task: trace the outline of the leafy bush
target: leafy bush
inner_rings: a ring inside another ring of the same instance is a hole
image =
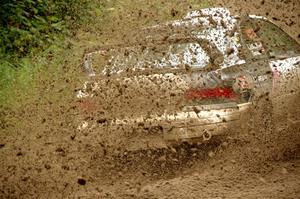
[[[69,28],[76,28],[76,25],[80,23],[80,19],[87,4],[87,0],[2,0],[0,12],[0,35],[1,39],[0,44],[0,52],[2,55],[11,55],[19,57],[23,57],[27,55],[32,48],[41,47],[45,47],[56,39],[57,33],[66,33]]]

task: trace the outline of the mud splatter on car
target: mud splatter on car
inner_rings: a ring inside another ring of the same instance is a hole
[[[134,147],[141,148],[148,146],[155,146],[159,139],[159,143],[177,142],[197,140],[207,141],[207,134],[211,137],[224,133],[231,127],[236,128],[235,124],[250,107],[253,101],[264,95],[271,95],[274,99],[286,94],[283,89],[278,91],[280,87],[291,86],[296,83],[286,76],[299,78],[300,46],[288,35],[266,18],[254,15],[242,17],[232,16],[228,10],[223,8],[210,8],[197,11],[191,11],[182,19],[140,29],[141,32],[146,31],[146,36],[139,41],[144,42],[141,49],[140,43],[127,46],[123,44],[116,46],[101,47],[97,50],[84,54],[84,67],[91,80],[85,83],[83,89],[78,92],[77,97],[84,103],[92,98],[100,103],[103,95],[115,85],[118,90],[111,100],[117,99],[120,104],[114,118],[107,120],[106,125],[127,125],[142,124],[143,126],[158,127],[155,140],[155,133],[150,135],[130,136],[134,140]],[[131,89],[139,92],[140,101],[130,101],[123,95]],[[162,98],[160,103],[159,110],[146,110],[145,105],[150,103],[155,104],[158,95]],[[85,126],[85,130],[96,130],[99,125],[94,122],[83,121],[81,126]],[[131,110],[137,110],[136,114],[131,116],[126,113]],[[164,36],[158,36],[154,33],[159,31]],[[127,143],[127,149],[132,149]]]

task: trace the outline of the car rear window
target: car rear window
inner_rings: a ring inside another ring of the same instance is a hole
[[[122,48],[114,48],[103,51],[96,53],[92,56],[92,66],[96,73],[101,71],[105,73],[117,73],[125,71],[129,69],[131,70],[140,69],[142,70],[150,68],[172,68],[176,69],[181,68],[188,66],[192,68],[205,68],[209,64],[210,58],[208,53],[201,47],[199,43],[190,41],[188,42],[168,43],[164,43],[157,45],[152,45],[144,46],[140,45]]]

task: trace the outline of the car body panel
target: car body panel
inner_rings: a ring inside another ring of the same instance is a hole
[[[143,127],[161,127],[162,132],[156,135],[166,141],[183,140],[199,138],[206,142],[212,135],[220,135],[243,115],[251,106],[253,98],[266,94],[270,94],[274,97],[283,95],[283,87],[296,88],[295,83],[288,80],[291,75],[299,79],[300,48],[298,44],[294,45],[292,40],[273,24],[268,22],[266,18],[252,15],[242,18],[231,16],[228,10],[224,8],[210,8],[188,13],[182,20],[177,20],[145,28],[141,30],[148,33],[144,39],[145,46],[134,44],[127,46],[121,45],[103,48],[84,54],[84,67],[91,79],[84,84],[83,88],[76,95],[81,100],[93,97],[101,88],[107,78],[121,85],[130,85],[138,87],[146,85],[147,89],[152,90],[163,88],[169,88],[179,93],[184,104],[183,108],[172,111],[163,111],[159,114],[153,113],[147,115],[133,116],[126,116],[109,120],[104,124],[113,126],[143,124]],[[266,42],[267,35],[273,32],[278,33],[279,43],[288,43],[287,51],[283,51],[271,42]],[[147,138],[134,137],[134,139],[138,144],[143,139],[147,146],[151,140],[158,141],[152,135]],[[84,130],[96,126],[91,124],[84,120],[77,129]],[[165,30],[165,35],[161,36],[155,33]],[[98,66],[95,61],[99,61]]]

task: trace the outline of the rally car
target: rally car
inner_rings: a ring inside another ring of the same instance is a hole
[[[157,138],[167,143],[176,141],[197,140],[208,141],[215,135],[221,134],[236,121],[240,119],[252,105],[253,100],[263,95],[269,95],[273,98],[288,94],[288,90],[294,90],[298,88],[296,81],[299,76],[300,54],[300,45],[286,33],[266,18],[252,15],[240,17],[231,15],[226,8],[209,8],[190,12],[182,19],[139,29],[136,34],[141,36],[136,37],[136,42],[128,45],[103,46],[88,52],[84,56],[83,66],[89,79],[77,93],[78,100],[82,103],[86,100],[96,98],[105,98],[108,91],[113,92],[110,86],[117,89],[116,94],[111,100],[117,96],[119,101],[125,102],[116,109],[110,111],[122,113],[96,123],[85,120],[81,121],[78,128],[81,132],[90,129],[96,130],[98,126],[135,126],[150,129],[152,133],[132,136],[127,136],[137,145],[153,146],[160,142]],[[126,93],[136,89],[139,94],[131,102]],[[154,110],[147,107],[161,102],[165,104]],[[112,86],[106,82],[112,82],[118,87]]]

